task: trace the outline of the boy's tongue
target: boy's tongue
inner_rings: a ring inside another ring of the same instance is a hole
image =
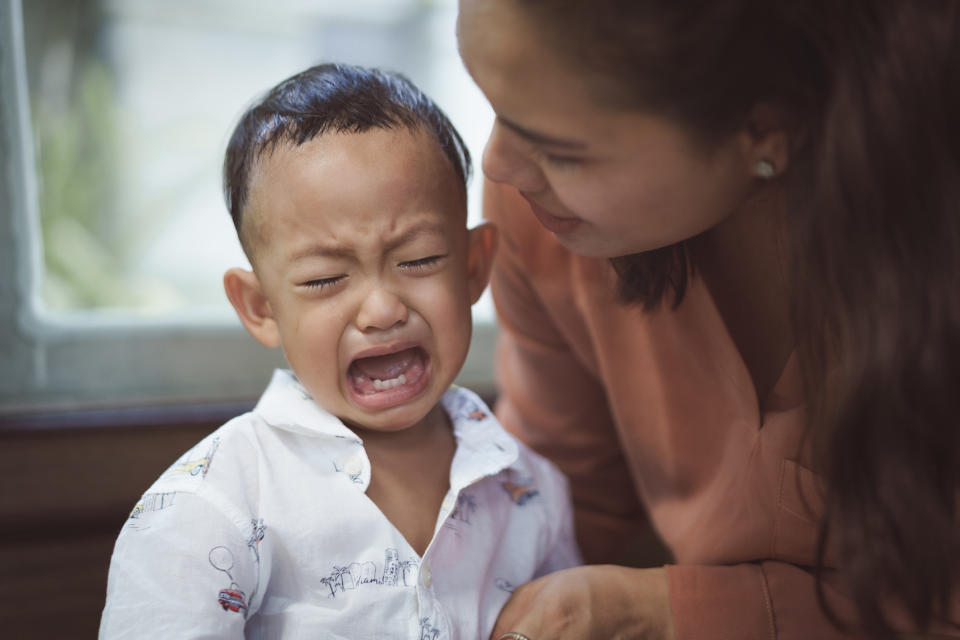
[[[414,365],[422,363],[422,357],[418,348],[413,348],[395,353],[358,359],[351,364],[351,374],[357,377],[358,373],[371,380],[387,380],[395,378],[406,372]]]

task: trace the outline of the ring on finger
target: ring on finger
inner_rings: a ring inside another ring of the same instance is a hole
[[[524,635],[520,633],[511,631],[503,634],[497,640],[532,640]]]

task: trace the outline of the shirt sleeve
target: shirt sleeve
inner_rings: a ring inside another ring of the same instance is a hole
[[[538,568],[533,577],[537,578],[553,572],[581,565],[582,559],[574,534],[573,513],[571,502],[569,498],[569,489],[567,481],[557,472],[556,490],[552,492],[556,497],[557,506],[556,527],[553,542],[549,551]]]
[[[260,563],[256,523],[229,517],[208,500],[189,492],[147,493],[134,510],[118,537],[109,568],[106,604],[102,615],[99,639],[122,639],[177,638],[184,639],[243,638],[245,619],[254,613],[252,604],[258,588]]]
[[[515,210],[523,201],[488,183],[484,195],[484,215],[501,228],[501,240],[491,279],[492,292],[498,312],[500,330],[496,361],[499,389],[496,413],[507,430],[558,466],[569,478],[573,502],[576,535],[587,562],[617,562],[647,525],[630,477],[601,385],[576,356],[542,304],[530,278],[537,269],[563,269],[563,265],[550,264],[523,230],[515,228],[519,220],[532,220],[531,212]]]

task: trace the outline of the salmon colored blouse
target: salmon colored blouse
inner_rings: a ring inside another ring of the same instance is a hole
[[[496,366],[501,397],[496,411],[505,427],[562,468],[571,479],[578,539],[589,562],[615,562],[649,522],[673,553],[676,562],[666,568],[677,639],[708,640],[715,638],[846,639],[829,624],[818,605],[812,573],[822,501],[803,438],[803,407],[799,373],[792,357],[761,411],[752,380],[703,282],[694,278],[679,309],[664,305],[650,313],[616,300],[614,274],[607,261],[572,255],[539,225],[516,190],[487,183],[484,200],[485,216],[500,228],[500,245],[491,282],[501,327]],[[849,603],[829,585],[825,594],[841,613],[849,611]]]

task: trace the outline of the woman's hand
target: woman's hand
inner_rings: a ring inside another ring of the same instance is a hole
[[[675,640],[669,601],[666,575],[663,569],[635,569],[610,565],[592,565],[563,570],[540,578],[518,588],[500,614],[491,636],[493,640],[510,631],[520,633],[532,640],[577,640],[602,639]]]

